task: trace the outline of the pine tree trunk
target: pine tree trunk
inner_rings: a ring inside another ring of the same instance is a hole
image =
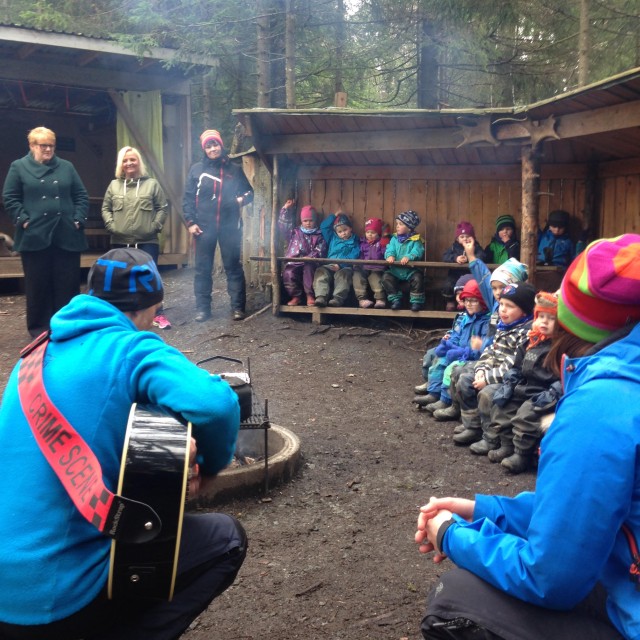
[[[293,109],[296,107],[296,79],[295,66],[296,62],[295,49],[296,42],[295,35],[295,15],[293,5],[293,0],[286,0],[285,33],[285,82],[286,108]]]
[[[269,4],[268,0],[257,0],[257,18],[256,22],[257,26],[257,108],[266,108],[270,107],[270,93],[271,83],[269,57],[269,39],[270,31],[269,24],[270,20],[269,15]]]
[[[438,107],[438,72],[437,51],[433,40],[434,28],[433,22],[427,19],[422,19],[419,48],[419,57],[417,103],[418,108],[423,108],[434,109]]]
[[[589,43],[589,0],[581,0],[580,5],[580,22],[579,43],[578,66],[578,74],[579,86],[583,86],[588,83],[589,65],[589,53],[588,49]]]

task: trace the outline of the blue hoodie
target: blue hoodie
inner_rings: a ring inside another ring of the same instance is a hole
[[[179,351],[165,344],[157,334],[138,330],[129,318],[108,302],[86,295],[79,295],[53,316],[51,341],[47,348],[44,365],[44,385],[52,401],[92,449],[101,464],[105,485],[114,492],[117,488],[122,450],[131,405],[134,401],[168,407],[193,423],[204,474],[214,474],[228,464],[234,451],[239,424],[239,408],[236,395],[225,382],[190,363]],[[103,588],[108,577],[110,541],[81,516],[38,447],[22,411],[17,389],[17,365],[11,373],[0,408],[0,448],[4,453],[0,487],[0,621],[24,625],[46,624],[73,614],[91,602]]]

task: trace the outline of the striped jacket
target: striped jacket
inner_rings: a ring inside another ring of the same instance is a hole
[[[502,384],[505,373],[513,367],[518,350],[527,340],[527,332],[531,329],[532,321],[530,320],[509,329],[496,331],[493,342],[484,350],[475,367],[475,371],[483,370],[487,384]]]

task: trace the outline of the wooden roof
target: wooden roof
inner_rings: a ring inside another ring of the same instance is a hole
[[[16,25],[0,25],[0,109],[31,109],[69,113],[73,115],[98,115],[112,107],[105,90],[160,90],[168,94],[189,95],[190,88],[185,65],[215,65],[214,59],[179,59],[177,50],[162,48],[152,48],[142,58],[115,41],[79,34],[54,32],[21,27]]]
[[[401,110],[367,111],[338,108],[302,110],[250,109],[234,111],[252,137],[257,151],[269,165],[273,156],[300,165],[323,166],[388,166],[507,165],[520,164],[522,144],[539,145],[546,163],[579,164],[627,159],[639,156],[640,142],[640,67],[598,83],[526,107],[474,110]]]

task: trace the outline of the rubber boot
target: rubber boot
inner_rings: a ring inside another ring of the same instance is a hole
[[[512,440],[511,438],[505,438],[501,436],[500,439],[500,447],[497,449],[488,452],[488,459],[493,463],[501,463],[505,459],[511,456],[515,451]]]
[[[455,420],[459,419],[460,415],[460,409],[459,404],[454,401],[451,406],[445,409],[439,409],[435,411],[432,415],[438,421],[444,421]]]
[[[437,401],[426,405],[425,410],[433,414],[437,410],[441,410],[448,409],[452,404],[445,402],[441,400],[437,400]]]
[[[532,453],[520,452],[517,451],[510,456],[501,461],[501,465],[509,472],[513,474],[519,474],[527,470],[532,467],[534,463]]]
[[[453,440],[455,444],[466,446],[479,441],[482,439],[482,430],[480,420],[479,410],[476,408],[474,409],[466,409],[461,411],[461,419],[465,429],[461,432],[453,436]]]
[[[486,437],[486,435],[483,435],[482,439],[470,445],[470,451],[476,455],[487,455],[495,450],[499,449],[500,445],[499,440],[491,440]]]
[[[412,401],[419,406],[424,407],[429,404],[439,401],[440,396],[430,393],[426,395],[416,395]]]
[[[429,388],[430,384],[428,381],[420,385],[415,386],[414,388],[414,392],[418,395],[424,395],[429,393],[428,386]]]

